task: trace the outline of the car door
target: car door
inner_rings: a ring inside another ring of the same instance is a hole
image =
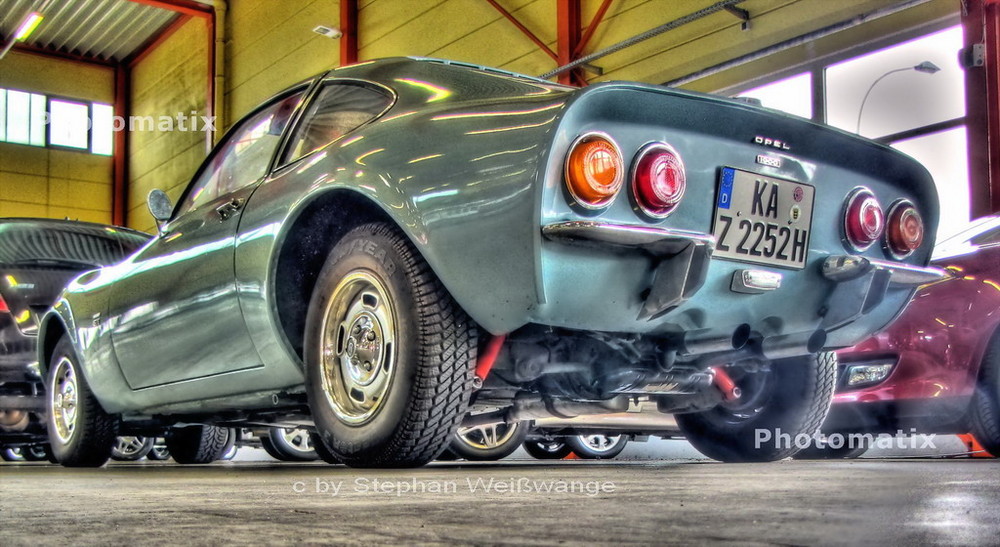
[[[133,268],[112,287],[108,315],[114,351],[127,381],[134,390],[258,368],[263,365],[249,337],[237,293],[234,265],[234,244],[243,208],[266,173],[283,132],[304,91],[299,90],[275,100],[251,114],[230,131],[205,162],[176,207],[172,219],[164,225],[158,239],[133,257]]]

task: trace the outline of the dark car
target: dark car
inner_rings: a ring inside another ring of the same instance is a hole
[[[148,241],[149,235],[128,229],[84,222],[35,218],[0,218],[0,449],[7,450],[17,447],[29,448],[21,452],[28,459],[44,459],[47,440],[43,380],[37,357],[37,339],[41,318],[57,299],[64,287],[80,273],[120,261]]]
[[[832,409],[822,429],[827,438],[820,445],[799,453],[803,457],[854,457],[863,453],[877,434],[961,434],[971,432],[990,453],[1000,456],[1000,273],[1000,216],[978,219],[962,232],[940,243],[935,250],[933,263],[951,273],[947,279],[922,287],[898,320],[883,332],[839,353],[841,370]],[[835,434],[837,447],[829,446],[829,439]]]
[[[39,358],[47,371],[52,449],[64,465],[102,465],[114,434],[164,436],[176,462],[210,462],[224,446],[224,427],[313,427],[333,460],[356,466],[415,466],[440,454],[460,425],[623,411],[634,396],[654,396],[661,412],[675,413],[684,435],[702,451],[720,460],[767,461],[791,455],[792,449],[756,445],[756,431],[813,432],[822,423],[832,395],[835,356],[823,348],[850,346],[890,322],[918,286],[943,274],[926,266],[938,220],[937,194],[926,168],[898,151],[838,130],[738,101],[638,83],[610,82],[579,89],[492,69],[437,60],[398,58],[341,67],[289,88],[236,122],[199,169],[175,206],[158,190],[148,201],[161,235],[124,262],[74,279],[43,323]]]

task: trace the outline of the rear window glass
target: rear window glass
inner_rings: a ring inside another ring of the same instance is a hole
[[[291,139],[282,163],[290,163],[341,138],[347,133],[379,115],[389,107],[393,98],[386,93],[364,85],[350,83],[336,82],[326,84],[309,106]]]

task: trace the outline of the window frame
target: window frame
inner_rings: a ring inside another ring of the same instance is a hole
[[[293,112],[289,117],[289,122],[284,129],[277,146],[268,161],[262,177],[266,180],[272,173],[277,153],[282,150],[289,135],[289,130],[301,115],[302,109],[311,96],[313,82],[306,82],[283,91],[264,102],[243,116],[225,132],[198,167],[173,206],[170,218],[167,222],[172,222],[181,216],[181,207],[185,202],[195,183],[199,180],[225,144],[233,137],[237,131],[243,129],[244,122],[267,109],[297,93],[303,93]],[[193,211],[197,208],[185,212]]]
[[[3,110],[4,129],[3,136],[0,140],[0,144],[27,146],[80,153],[103,157],[113,157],[116,152],[113,145],[110,154],[97,153],[93,151],[94,135],[94,125],[93,121],[95,104],[114,108],[114,104],[56,94],[52,94],[8,87],[0,86],[4,92],[4,101],[0,106]],[[53,100],[83,105],[87,107],[88,126],[87,131],[87,148],[80,148],[58,144],[53,144],[51,140],[52,112],[51,105]],[[10,117],[8,110],[8,98],[11,91],[29,95],[28,130],[29,142],[25,143],[10,141],[6,129],[6,124]],[[30,100],[31,95],[37,95],[42,97],[45,103],[45,113],[44,126],[41,130],[43,134],[43,144],[39,145],[30,143],[32,130],[31,123]]]
[[[46,102],[45,147],[60,150],[80,152],[96,155],[104,155],[91,152],[93,143],[93,101],[87,101],[56,95],[45,95]],[[87,143],[85,148],[80,148],[59,144],[53,144],[51,140],[53,120],[52,113],[52,101],[82,105],[87,106],[87,118],[88,122],[87,133]]]
[[[326,149],[352,135],[357,131],[367,126],[381,118],[395,106],[398,101],[398,94],[391,88],[379,83],[364,79],[333,76],[324,76],[317,79],[300,107],[279,146],[278,153],[275,157],[272,172],[281,172]],[[305,114],[318,98],[325,86],[333,84],[344,84],[370,88],[383,93],[390,99],[387,106],[380,112],[338,138],[297,158],[284,161],[288,149],[291,145],[292,136],[297,133],[302,123]]]

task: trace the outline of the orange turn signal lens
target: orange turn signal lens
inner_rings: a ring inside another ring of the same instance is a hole
[[[589,208],[601,208],[610,204],[622,186],[624,169],[622,157],[616,145],[609,138],[599,134],[588,134],[577,140],[572,147],[566,161],[565,175],[567,187],[571,195],[583,206]]]

